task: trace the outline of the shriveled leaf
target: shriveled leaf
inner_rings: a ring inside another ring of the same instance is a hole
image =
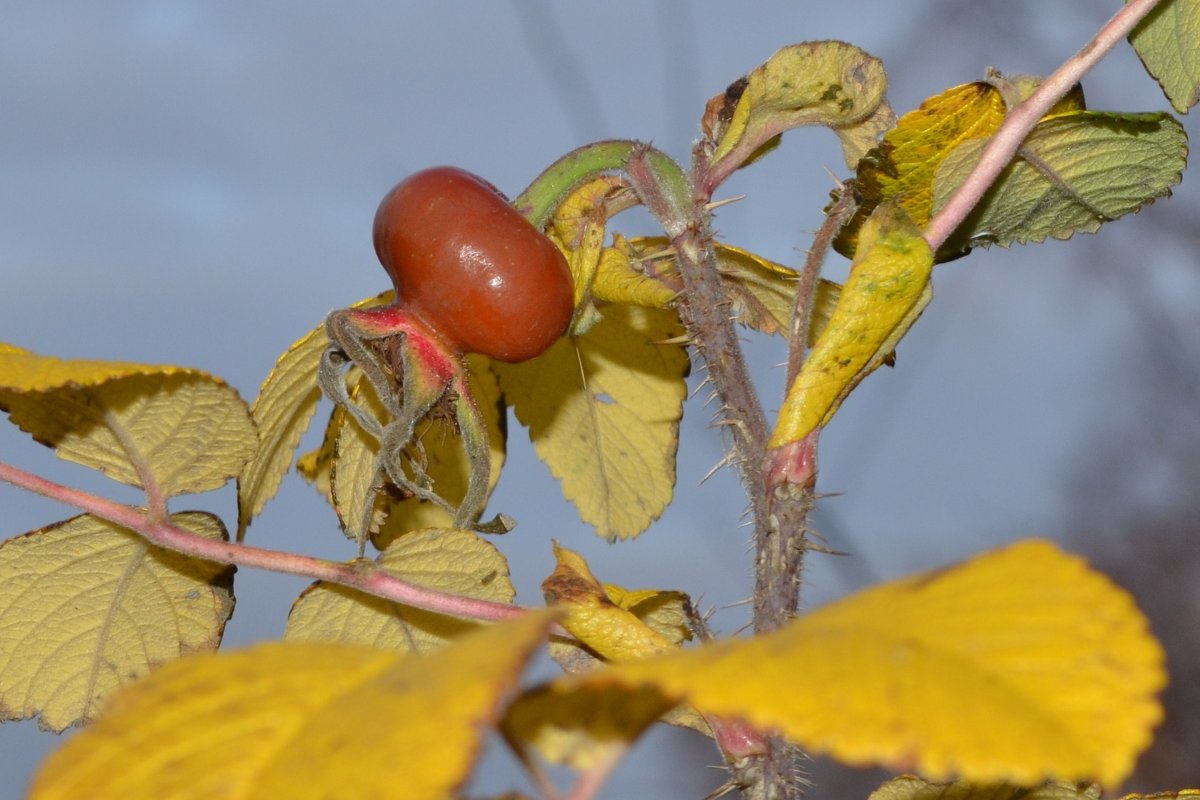
[[[379,444],[355,425],[348,431],[349,422],[345,414],[335,410],[328,423],[322,446],[298,458],[297,469],[337,510],[340,518],[362,513],[373,473],[372,469]],[[405,450],[407,460],[424,464],[437,492],[451,503],[459,502],[465,496],[470,468],[459,435],[450,419],[428,418],[417,426],[416,442]],[[382,550],[393,540],[408,531],[453,525],[453,515],[438,506],[419,498],[403,496],[385,483],[385,490],[375,500],[369,529],[373,543]],[[507,420],[497,378],[487,358],[472,354],[467,357],[470,387],[487,426],[491,450],[489,493],[497,484],[505,459]],[[352,374],[356,397],[382,420],[387,415],[366,381],[360,381]],[[344,526],[347,536],[354,538],[351,526]],[[340,465],[335,475],[335,454]]]
[[[860,209],[835,239],[834,247],[843,255],[852,256],[856,253],[858,230],[879,204],[895,199],[919,227],[926,226],[932,215],[933,184],[939,165],[957,147],[968,140],[989,137],[998,129],[1006,114],[1006,105],[1001,92],[989,83],[975,82],[954,87],[927,99],[915,110],[903,115],[877,148],[868,153],[858,165],[854,189],[861,197]]]
[[[1185,113],[1200,100],[1200,0],[1172,0],[1159,4],[1134,31],[1129,39],[1148,72],[1157,80],[1176,111]]]
[[[257,446],[257,436],[246,406],[235,390],[214,376],[193,369],[97,361],[65,360],[12,350],[0,354],[0,408],[8,412],[13,422],[41,443],[56,449],[58,457],[100,470],[116,481],[144,488],[144,474],[164,496],[215,489],[237,474]]]
[[[202,799],[218,797],[274,798],[343,797],[431,800],[454,797],[468,777],[488,728],[495,724],[529,657],[543,638],[553,614],[533,613],[477,631],[430,655],[414,656],[347,645],[272,643],[231,654],[190,658],[174,663],[119,695],[96,725],[74,737],[48,759],[36,775],[30,795],[33,800],[90,797]]]
[[[1132,771],[1136,755],[1147,746],[1163,711],[1154,695],[1165,685],[1164,655],[1129,595],[1080,560],[1043,541],[1027,541],[979,557],[966,564],[881,585],[813,612],[770,635],[718,643],[558,680],[559,687],[658,686],[668,698],[689,702],[707,714],[741,718],[761,729],[776,729],[811,752],[826,752],[845,762],[915,770],[933,781],[960,775],[963,780],[1032,786],[1048,778],[1116,785]]]
[[[662,512],[673,493],[678,432],[689,364],[685,348],[670,341],[683,332],[677,316],[672,312],[626,306],[606,306],[598,323],[584,335],[565,337],[542,356],[521,364],[495,364],[504,392],[522,424],[526,425],[539,455],[562,482],[564,495],[579,508],[582,518],[609,540],[640,535]]]
[[[478,626],[471,622],[415,608],[362,593],[346,587],[318,582],[307,589],[296,601],[289,616],[285,639],[293,641],[321,641],[368,645],[382,649],[422,652],[436,648]],[[404,534],[379,555],[377,561],[382,570],[413,584],[469,597],[511,604],[516,594],[509,577],[507,561],[495,547],[472,532],[452,529],[428,529]]]
[[[598,584],[580,555],[555,545],[557,568],[543,585],[548,600],[567,604],[567,617],[563,625],[573,637],[552,636],[548,647],[550,656],[568,673],[584,672],[601,667],[604,659],[617,661],[643,658],[679,645],[693,637],[689,622],[690,600],[683,592],[655,590],[627,590],[614,584]],[[693,729],[707,736],[712,735],[708,722],[692,708],[684,706],[658,708],[654,718],[665,714],[663,722]],[[581,758],[594,751],[593,731],[581,729],[569,734],[574,752]],[[585,705],[596,702],[595,697],[582,700]],[[558,758],[546,754],[552,761]],[[548,745],[538,744],[539,750]]]
[[[1101,800],[1101,788],[1095,785],[1076,786],[1058,783],[1049,783],[1029,788],[1003,784],[986,784],[962,782],[952,783],[932,783],[915,776],[903,776],[887,782],[869,796],[869,800]]]
[[[253,518],[258,515],[277,491],[292,462],[296,447],[311,421],[321,395],[316,379],[320,359],[330,342],[322,324],[290,346],[266,378],[250,412],[259,432],[260,443],[256,454],[243,468],[238,478],[238,540],[242,539]],[[360,301],[352,307],[359,308],[385,304],[394,298],[391,291]]]
[[[623,691],[610,687],[560,692],[553,686],[546,686],[520,695],[509,709],[502,723],[508,737],[536,750],[541,757],[551,763],[567,765],[581,771],[612,763],[655,721],[670,708],[670,702],[654,689]]]
[[[416,435],[420,446],[410,446],[407,451],[409,460],[424,459],[426,471],[432,480],[434,491],[454,505],[460,503],[466,494],[470,475],[470,465],[459,434],[451,419],[429,418],[418,426]],[[490,448],[489,496],[499,480],[506,456],[507,426],[507,410],[501,397],[499,380],[491,362],[484,356],[472,354],[467,356],[469,387],[486,425]],[[403,498],[390,492],[382,496],[381,505],[384,520],[378,532],[373,534],[373,543],[382,549],[397,537],[409,531],[426,528],[452,526],[453,518],[449,512],[427,501],[414,497]]]
[[[192,651],[216,649],[233,608],[232,568],[154,548],[133,532],[85,515],[0,543],[0,720],[38,716],[42,727],[57,731],[92,719],[113,692],[150,671],[153,667]],[[174,514],[171,522],[204,537],[226,540],[227,534],[218,519],[202,512]]]
[[[908,331],[932,296],[930,276],[934,258],[919,229],[897,204],[880,205],[859,234],[860,249],[834,311],[789,390],[769,445],[775,448],[804,438],[813,430],[828,423],[849,393],[893,353],[898,342]]]
[[[1122,800],[1195,800],[1200,797],[1200,789],[1186,789],[1178,792],[1167,792],[1148,794],[1130,794],[1123,797]]]
[[[602,586],[591,573],[585,561],[576,553],[555,544],[556,569],[542,584],[547,602],[559,605],[565,611],[561,625],[579,641],[608,661],[621,661],[641,659],[673,649],[676,644],[628,610],[619,606],[610,599]]]
[[[1179,181],[1188,156],[1187,137],[1181,125],[1166,113],[1122,114],[1107,112],[1075,112],[1042,121],[1026,139],[1016,157],[945,246],[950,249],[1044,241],[1048,236],[1064,240],[1077,232],[1094,232],[1103,224],[1170,193],[1170,187]],[[968,142],[944,159],[934,185],[934,210],[944,205],[977,162],[985,141]]]
[[[850,166],[857,162],[856,154],[866,135],[878,130],[881,122],[877,111],[886,103],[887,77],[881,62],[855,46],[840,41],[818,41],[792,45],[777,52],[767,62],[730,88],[725,94],[710,101],[703,125],[710,140],[716,142],[712,160],[714,168],[726,161],[739,166],[747,163],[755,153],[785,131],[802,125],[823,125],[836,129],[851,129],[850,138],[842,140]]]

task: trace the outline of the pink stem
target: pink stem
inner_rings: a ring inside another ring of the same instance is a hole
[[[1027,99],[1007,114],[1003,123],[985,147],[977,165],[947,203],[930,222],[925,230],[925,238],[935,252],[963,221],[1012,159],[1023,141],[1054,104],[1060,99],[1152,10],[1160,0],[1132,0],[1115,14],[1087,45],[1063,64]]]
[[[152,544],[183,554],[218,563],[250,566],[281,573],[291,574],[351,587],[375,596],[434,612],[474,619],[496,621],[526,613],[526,609],[512,605],[460,596],[414,585],[388,574],[369,561],[341,563],[199,536],[135,508],[53,482],[13,466],[0,462],[0,479],[27,490],[74,507],[139,534]]]

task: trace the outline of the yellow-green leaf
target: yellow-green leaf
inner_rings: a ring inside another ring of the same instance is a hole
[[[1147,70],[1159,83],[1174,108],[1181,113],[1185,113],[1200,100],[1200,0],[1169,0],[1158,5],[1134,31],[1129,39]]]
[[[1167,114],[1123,114],[1085,111],[1061,115],[1042,121],[1026,139],[1014,160],[948,242],[947,249],[961,250],[971,247],[1042,241],[1049,236],[1063,240],[1078,232],[1094,232],[1103,223],[1139,209],[1143,205],[1170,193],[1170,187],[1180,180],[1188,154],[1187,137],[1181,125]],[[969,141],[947,157],[938,170],[934,186],[934,211],[943,206],[975,165],[986,141]]]
[[[246,407],[236,391],[215,376],[193,369],[98,361],[64,360],[17,350],[0,351],[0,408],[8,412],[13,422],[40,442],[56,449],[58,457],[100,470],[116,481],[144,488],[149,480],[162,496],[216,489],[237,474],[257,446],[257,436]]]
[[[679,421],[681,417],[689,362],[685,349],[679,343],[668,343],[683,332],[674,312],[625,306],[606,306],[598,323],[584,335],[564,337],[542,356],[521,364],[495,364],[504,392],[522,424],[526,425],[539,455],[562,482],[564,495],[579,508],[582,518],[608,539],[635,537],[660,515],[673,494]]]
[[[745,640],[732,640],[558,680],[559,686],[657,686],[671,699],[689,702],[706,714],[741,718],[761,729],[776,729],[812,752],[824,752],[852,764],[878,763],[941,781],[955,775],[970,781],[1034,785],[1048,778],[1116,785],[1128,775],[1163,713],[1155,695],[1165,685],[1164,655],[1130,596],[1082,562],[1044,541],[1027,541],[984,555],[965,564],[881,585],[803,616],[776,633]]]
[[[934,257],[917,227],[900,207],[890,203],[881,205],[863,227],[859,236],[860,249],[831,317],[789,390],[769,446],[776,447],[801,440],[817,427],[826,425],[851,391],[888,358],[933,295],[929,281]]]
[[[704,126],[710,138],[718,140],[711,160],[715,169],[728,158],[735,165],[745,164],[754,153],[785,131],[802,125],[824,125],[836,129],[850,129],[863,124],[866,128],[843,140],[849,165],[854,167],[863,141],[863,130],[872,135],[886,126],[877,113],[886,102],[887,77],[881,62],[855,46],[839,41],[818,41],[791,45],[780,50],[764,64],[736,84],[738,89],[710,101]],[[731,112],[727,110],[730,103],[735,103]]]
[[[250,413],[259,431],[260,443],[257,451],[238,476],[238,540],[242,539],[248,526],[275,494],[292,461],[296,447],[311,421],[321,395],[316,378],[321,358],[329,344],[324,325],[320,325],[291,345],[278,361],[263,383]],[[391,302],[394,296],[391,291],[360,301],[352,307],[359,308]]]
[[[42,727],[57,731],[93,718],[113,691],[150,671],[152,667],[191,651],[216,649],[233,608],[232,568],[183,556],[151,546],[137,534],[90,516],[85,515],[0,543],[0,720],[39,716]],[[174,515],[171,522],[207,538],[226,539],[226,532],[218,519],[198,511]]]
[[[368,645],[382,649],[423,652],[440,646],[476,627],[476,623],[415,608],[362,593],[346,587],[318,582],[306,590],[296,601],[289,616],[285,639],[297,641],[321,641]],[[470,531],[450,529],[428,529],[405,534],[396,539],[377,559],[382,570],[410,583],[467,597],[511,603],[516,593],[509,578],[507,561],[494,546]]]
[[[531,654],[544,637],[553,614],[533,613],[465,635],[452,645],[421,657],[346,645],[274,643],[227,655],[193,657],[170,665],[119,695],[96,724],[69,741],[45,762],[34,779],[30,797],[39,800],[115,797],[135,799],[284,798],[333,797],[433,800],[453,798],[468,777],[487,730],[494,725]]]
[[[915,110],[903,116],[876,149],[866,155],[858,166],[854,190],[863,198],[859,210],[839,234],[834,245],[839,252],[850,257],[857,252],[857,231],[878,205],[894,198],[920,228],[925,226],[932,216],[933,183],[942,160],[966,140],[990,137],[1003,121],[1006,111],[1005,99],[997,88],[983,81],[954,87],[927,99]]]
[[[986,784],[962,782],[952,783],[932,783],[915,776],[903,776],[887,782],[869,796],[869,800],[1100,800],[1101,794],[1100,786],[1092,785],[1075,786],[1059,783],[1049,783],[1029,788],[1019,787],[1006,784]]]

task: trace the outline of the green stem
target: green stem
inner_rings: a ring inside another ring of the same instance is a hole
[[[606,140],[585,145],[567,154],[546,168],[512,203],[535,227],[544,228],[560,204],[574,189],[596,176],[624,170],[632,154],[644,145],[632,140]]]

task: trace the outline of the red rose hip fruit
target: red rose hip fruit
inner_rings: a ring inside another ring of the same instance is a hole
[[[416,173],[393,188],[379,206],[374,223],[374,244],[378,257],[394,283],[398,305],[429,327],[455,351],[480,353],[504,362],[521,362],[542,354],[568,329],[574,306],[572,277],[564,256],[552,241],[517,212],[494,186],[472,174],[454,167],[436,167]]]

